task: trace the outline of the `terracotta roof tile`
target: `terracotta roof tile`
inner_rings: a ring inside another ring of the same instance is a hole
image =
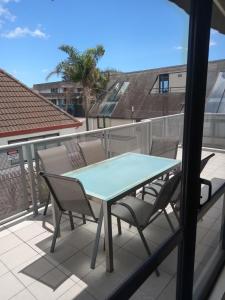
[[[77,127],[81,125],[79,121],[53,104],[42,96],[34,92],[0,68],[0,137],[3,136],[18,134],[21,132],[25,133],[32,130],[33,132],[44,131],[63,128]]]

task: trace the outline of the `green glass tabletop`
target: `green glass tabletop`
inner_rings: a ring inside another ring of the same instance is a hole
[[[108,159],[98,163],[94,164],[63,174],[65,176],[78,179],[81,181],[87,194],[105,201],[111,200],[129,190],[148,180],[153,179],[180,164],[180,161],[176,160],[134,153],[127,153]]]

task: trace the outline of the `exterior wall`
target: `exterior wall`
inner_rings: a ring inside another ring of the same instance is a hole
[[[129,119],[117,119],[109,118],[105,118],[105,126],[107,127],[111,127],[121,125],[130,124],[128,123],[133,123],[133,120]],[[89,118],[89,122],[90,130],[98,129],[97,118]],[[85,121],[84,119],[83,123],[84,129],[85,127]]]
[[[176,72],[172,73],[169,73],[169,92],[172,93],[183,93],[185,92],[186,82],[186,72]],[[158,94],[159,84],[159,77],[158,77],[155,83],[151,92],[151,94]]]
[[[37,139],[47,135],[55,134],[64,135],[77,132],[84,131],[81,127],[83,127],[83,125],[81,126],[77,128],[69,128],[58,130],[47,131],[35,133],[23,135],[10,136],[8,137],[0,138],[0,146],[5,145],[7,145],[9,142],[10,141],[24,139],[28,138],[32,138],[37,137]]]

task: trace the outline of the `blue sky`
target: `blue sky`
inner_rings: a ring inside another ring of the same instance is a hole
[[[106,53],[99,65],[102,68],[113,68],[123,71],[132,71],[186,63],[186,55],[188,28],[188,16],[180,9],[166,0],[91,0],[9,0],[0,0],[0,53],[1,61],[0,66],[30,87],[34,84],[44,82],[47,75],[56,65],[60,61],[66,57],[57,49],[60,44],[69,44],[75,46],[81,51],[100,43],[105,47]],[[211,34],[210,49],[210,59],[220,59],[225,58],[225,37],[213,30]],[[51,80],[61,79],[53,76]]]

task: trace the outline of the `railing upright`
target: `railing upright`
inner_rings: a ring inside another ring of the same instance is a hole
[[[23,151],[22,147],[20,147],[18,148],[19,156],[19,162],[21,173],[21,177],[23,189],[23,195],[26,202],[29,202],[27,190],[26,177],[26,173],[24,165],[24,160]]]
[[[28,166],[28,171],[30,179],[31,185],[31,193],[33,207],[33,211],[34,215],[38,215],[38,209],[37,196],[36,189],[35,178],[35,174],[33,164],[32,153],[31,148],[31,144],[26,144],[25,147],[26,154]]]

